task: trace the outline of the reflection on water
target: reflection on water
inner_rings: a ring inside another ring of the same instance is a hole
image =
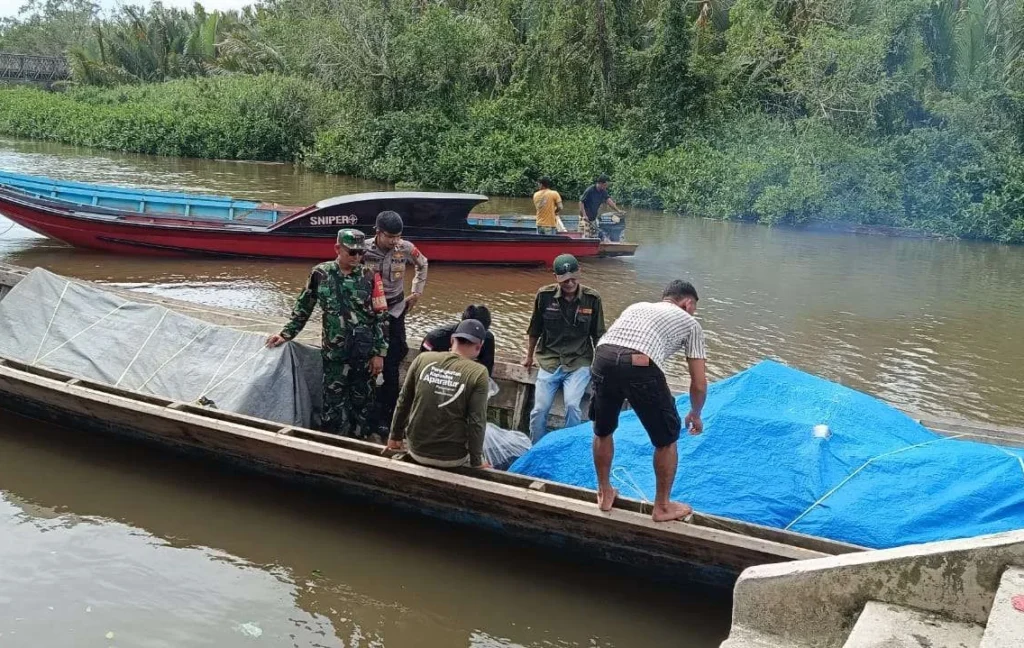
[[[489,535],[464,533],[378,508],[340,503],[332,495],[174,457],[162,459],[152,448],[92,438],[5,415],[0,432],[0,646],[244,646],[259,632],[264,646],[679,646],[679,632],[689,633],[693,647],[715,647],[728,627],[728,599],[636,582],[630,578],[572,563],[572,557],[521,548]],[[102,643],[107,632],[115,633],[114,642]]]
[[[0,646],[248,646],[257,632],[262,645],[354,647],[545,646],[679,646],[680,635],[697,648],[717,646],[728,626],[728,597],[636,582],[625,576],[576,564],[571,557],[520,547],[488,535],[465,533],[379,508],[339,502],[333,495],[234,472],[193,460],[162,456],[151,448],[98,439],[5,415],[0,435]]]

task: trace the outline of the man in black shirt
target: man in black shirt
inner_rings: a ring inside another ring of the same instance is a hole
[[[620,209],[610,197],[607,187],[610,180],[608,176],[602,173],[591,186],[586,189],[580,198],[580,213],[579,230],[586,237],[599,238],[599,227],[598,223],[599,211],[602,205],[607,204],[614,210],[619,211]]]
[[[476,360],[485,366],[489,375],[493,374],[495,358],[495,341],[493,335],[489,330],[491,322],[491,316],[486,306],[473,304],[467,307],[462,316],[462,320],[474,319],[480,321],[486,330],[486,334],[482,348]],[[420,351],[449,351],[451,346],[451,338],[458,326],[458,322],[431,330],[422,341]]]

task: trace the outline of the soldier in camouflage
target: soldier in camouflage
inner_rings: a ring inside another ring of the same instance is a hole
[[[339,231],[335,248],[338,259],[317,265],[311,272],[306,286],[297,299],[289,321],[280,332],[267,338],[267,347],[275,347],[294,338],[302,330],[318,303],[323,311],[322,349],[323,369],[323,404],[321,427],[324,431],[354,438],[369,439],[376,431],[372,422],[374,402],[374,378],[382,372],[388,345],[383,330],[387,315],[386,307],[374,310],[372,298],[375,282],[380,282],[379,276],[362,262],[366,247],[364,234],[353,228]]]

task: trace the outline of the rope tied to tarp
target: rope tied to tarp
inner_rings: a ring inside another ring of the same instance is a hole
[[[130,302],[125,302],[103,315],[91,324],[77,333],[70,337],[65,341],[41,356],[36,361],[32,363],[34,365],[41,362],[49,356],[59,350],[99,324],[107,318],[126,306],[130,305]]]
[[[212,328],[212,325],[208,325],[203,327],[184,345],[176,352],[165,361],[144,381],[135,389],[140,391],[147,386],[150,381],[161,371],[176,358],[181,354],[199,338],[203,334]]]
[[[137,351],[131,360],[124,369],[121,375],[114,384],[115,387],[120,386],[121,381],[123,380],[132,366],[138,359],[165,319],[170,311],[165,308],[159,320]]]
[[[1014,454],[1010,452],[1004,448],[994,445],[994,447],[1013,459],[1017,461],[1020,467],[1022,472],[1022,476],[1024,476],[1024,457]]]
[[[266,346],[262,345],[254,352],[241,362],[225,376],[215,383],[213,382],[226,362],[231,356],[238,344],[247,334],[242,331],[218,366],[207,385],[197,397],[194,402],[204,406],[211,405],[215,406],[213,401],[208,398],[209,394],[219,387],[243,367],[252,361],[260,354],[268,350]]]
[[[642,501],[642,506],[649,506],[653,511],[653,505],[628,469],[622,466],[615,466],[611,472],[611,477],[618,480],[623,486],[627,487],[635,493]]]
[[[959,434],[951,436],[939,438],[907,446],[878,455],[867,460],[859,467],[848,475],[835,486],[812,504],[785,527],[784,530],[789,530],[797,523],[848,483],[858,474],[871,464],[878,460],[943,441],[954,440],[968,435],[965,434]]]
[[[34,366],[38,362],[40,353],[52,327],[56,315],[67,291],[72,282],[66,281],[61,293],[55,306],[36,352],[31,363]]]

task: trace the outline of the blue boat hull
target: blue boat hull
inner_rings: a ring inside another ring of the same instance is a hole
[[[0,171],[0,183],[36,197],[45,198],[76,204],[122,211],[183,218],[240,221],[250,221],[259,224],[270,224],[293,212],[294,208],[236,199],[230,197],[138,189],[114,186],[55,180],[49,178],[11,173]]]

